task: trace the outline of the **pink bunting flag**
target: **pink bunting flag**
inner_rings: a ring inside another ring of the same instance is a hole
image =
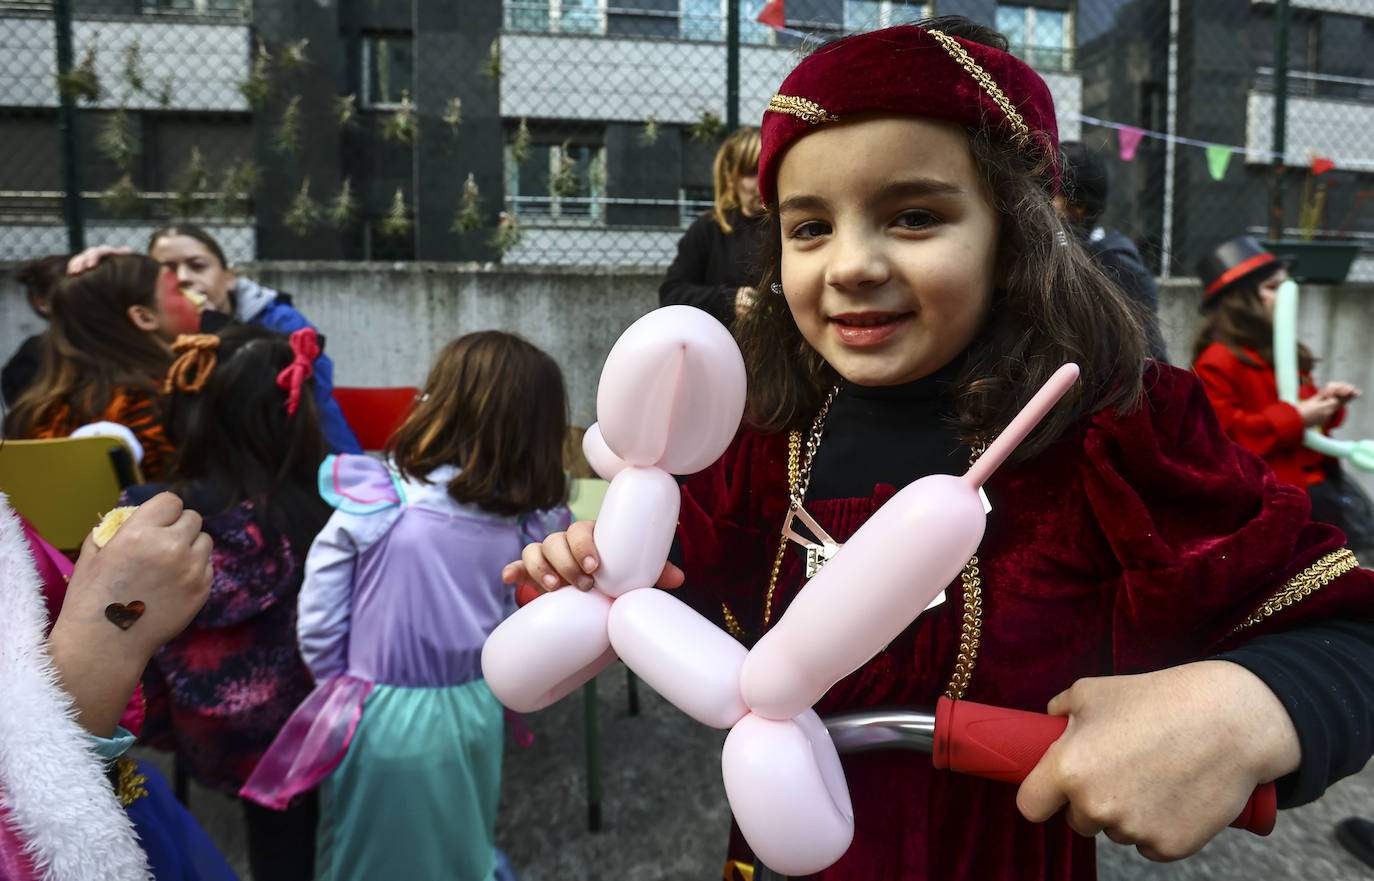
[[[1145,133],[1142,129],[1131,126],[1122,125],[1118,130],[1120,150],[1120,158],[1125,161],[1130,161],[1134,158],[1137,148]]]
[[[1210,175],[1215,181],[1223,180],[1233,154],[1232,150],[1229,146],[1212,144],[1206,147],[1206,154]]]

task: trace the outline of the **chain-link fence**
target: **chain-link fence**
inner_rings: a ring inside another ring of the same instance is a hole
[[[231,259],[477,260],[524,264],[666,264],[685,225],[711,202],[711,159],[731,122],[756,123],[779,82],[809,47],[839,35],[938,14],[964,13],[1005,33],[1014,52],[1040,69],[1055,96],[1063,139],[1083,141],[1107,159],[1112,183],[1104,224],[1130,235],[1160,274],[1190,274],[1197,257],[1222,239],[1246,231],[1266,238],[1369,241],[1374,230],[1374,57],[1363,50],[1374,33],[1374,0],[1211,0],[1045,0],[1017,5],[978,0],[783,0],[782,29],[757,22],[766,0],[344,0],[326,5],[266,0],[71,0],[57,3],[0,1],[0,260],[65,251],[78,241],[144,246],[151,229],[177,219],[199,223],[221,239]]]

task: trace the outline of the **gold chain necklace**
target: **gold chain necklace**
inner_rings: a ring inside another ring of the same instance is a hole
[[[797,541],[808,549],[807,578],[811,577],[841,547],[804,510],[802,502],[809,485],[811,466],[822,436],[829,409],[839,390],[838,384],[831,390],[813,423],[803,459],[801,432],[795,429],[788,434],[788,485],[790,506],[775,557],[764,601],[763,629],[771,622],[772,603],[789,541]],[[963,604],[959,650],[952,676],[944,695],[952,699],[962,698],[970,682],[977,658],[981,635],[982,595],[978,556],[973,555],[960,573]],[[822,542],[818,545],[804,539],[791,530],[791,522],[799,516]],[[722,605],[728,629],[737,637],[742,635],[742,629],[728,607]],[[969,460],[970,467],[985,450],[987,443],[980,441],[972,449]]]

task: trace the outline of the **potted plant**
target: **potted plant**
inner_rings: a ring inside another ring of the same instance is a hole
[[[1354,261],[1363,247],[1361,241],[1337,238],[1319,238],[1319,225],[1325,214],[1330,179],[1322,177],[1335,167],[1330,159],[1315,157],[1304,180],[1299,209],[1299,234],[1297,238],[1272,238],[1261,240],[1264,246],[1277,256],[1291,260],[1289,271],[1296,280],[1315,283],[1336,284],[1344,282]]]

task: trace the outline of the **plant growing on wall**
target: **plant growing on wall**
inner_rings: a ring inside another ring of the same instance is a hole
[[[345,178],[338,192],[330,203],[328,210],[329,223],[336,228],[344,228],[352,225],[357,218],[358,208],[357,200],[352,194],[350,178]]]
[[[500,43],[499,38],[492,40],[483,68],[483,72],[490,80],[495,81],[499,80],[501,72]]]
[[[113,216],[123,217],[133,215],[139,210],[141,203],[141,193],[133,183],[131,174],[126,172],[121,178],[100,194],[99,201],[103,208]]]
[[[282,49],[278,64],[280,69],[284,72],[291,72],[301,69],[309,64],[309,58],[306,51],[309,43],[308,37],[285,45]]]
[[[447,103],[443,114],[441,118],[443,122],[449,126],[452,136],[456,138],[458,133],[458,129],[461,123],[461,99],[457,97],[452,97]]]
[[[701,143],[707,143],[720,139],[724,133],[724,124],[718,116],[706,109],[702,109],[700,120],[692,125],[689,129],[691,139]]]
[[[126,46],[124,53],[124,79],[132,91],[140,93],[145,91],[145,81],[142,69],[141,48],[139,39],[135,39]]]
[[[199,148],[193,145],[187,165],[183,171],[171,204],[171,209],[174,216],[187,218],[194,215],[198,200],[197,196],[205,190],[209,181],[209,172]]]
[[[383,127],[383,139],[389,142],[394,140],[407,145],[413,145],[418,138],[420,130],[418,117],[410,100],[409,91],[404,88],[401,93],[401,102],[394,112],[387,117]]]
[[[98,50],[97,44],[93,41],[87,47],[81,61],[65,73],[59,73],[57,77],[57,88],[62,99],[74,101],[84,100],[92,104],[100,99],[102,92],[101,84],[95,67]]]
[[[481,228],[482,222],[480,206],[481,201],[478,186],[475,180],[474,174],[470,172],[464,183],[459,209],[451,226],[451,231],[459,235],[465,235],[476,231]]]
[[[380,228],[383,235],[389,237],[403,237],[409,235],[413,227],[413,222],[410,217],[401,187],[397,187],[392,204],[387,214],[382,220]]]
[[[352,128],[356,123],[356,93],[336,97],[334,106],[336,119],[340,128],[345,129]]]
[[[247,77],[238,83],[237,89],[252,109],[258,111],[262,109],[270,91],[270,74],[271,56],[263,42],[258,40],[256,53]]]
[[[302,121],[301,104],[302,96],[296,95],[289,100],[276,127],[273,131],[273,143],[278,152],[299,155],[301,148],[301,135]]]
[[[519,244],[522,237],[522,231],[517,218],[513,213],[501,212],[498,221],[498,225],[489,242],[502,257]]]
[[[557,197],[574,197],[578,195],[581,189],[580,180],[576,173],[576,163],[569,150],[566,140],[560,147],[553,172],[549,179],[549,187],[550,195]]]
[[[657,141],[660,133],[660,125],[654,116],[650,115],[645,121],[643,128],[639,135],[639,143],[646,146],[654,145]]]
[[[227,217],[246,208],[246,204],[257,185],[259,177],[259,170],[250,160],[240,160],[226,169],[220,187],[220,198],[217,204],[218,211],[223,216]]]
[[[511,160],[519,167],[523,167],[528,161],[530,153],[530,134],[527,124],[526,119],[522,116],[511,145]]]
[[[124,108],[120,107],[111,112],[105,119],[95,139],[95,146],[98,152],[121,170],[128,172],[132,162],[142,149],[133,127],[133,123]]]
[[[320,212],[318,206],[309,194],[310,180],[309,176],[305,176],[300,189],[283,216],[283,225],[297,236],[305,236],[318,224]]]

